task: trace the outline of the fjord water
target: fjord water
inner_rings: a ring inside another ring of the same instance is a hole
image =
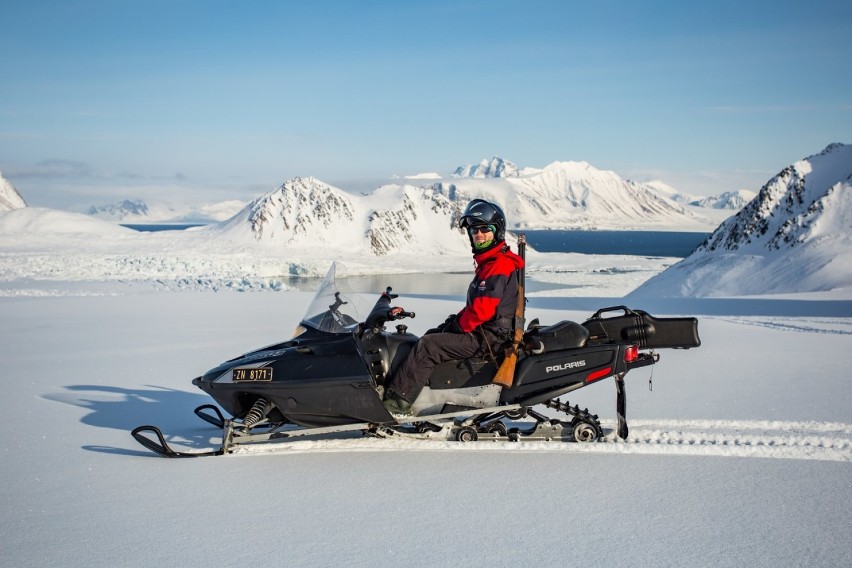
[[[706,239],[709,233],[697,232],[641,231],[596,230],[592,231],[574,230],[529,230],[525,232],[529,245],[540,252],[568,252],[585,254],[616,255],[657,256],[685,258]]]

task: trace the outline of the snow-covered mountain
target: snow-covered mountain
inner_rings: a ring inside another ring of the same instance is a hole
[[[487,178],[461,177],[432,184],[432,188],[463,207],[472,198],[483,198],[500,204],[506,213],[509,227],[517,229],[560,229],[571,228],[594,229],[639,229],[675,227],[696,230],[709,230],[708,221],[694,214],[656,191],[649,185],[623,179],[613,172],[598,170],[586,162],[554,162],[542,169],[526,168],[513,177]]]
[[[659,194],[673,201],[691,213],[701,218],[705,218],[710,222],[712,227],[716,227],[727,218],[740,209],[757,194],[747,190],[742,190],[724,193],[718,196],[702,197],[683,192],[659,180],[649,181],[644,184]]]
[[[659,180],[652,180],[654,181],[645,182],[645,185],[661,195],[666,197],[679,204],[684,205],[691,203],[701,198],[697,196],[682,192],[674,187]]]
[[[823,291],[852,287],[852,145],[831,144],[823,151],[786,167],[762,188],[757,196],[737,214],[724,222],[693,254],[647,282],[633,292],[633,296],[714,296]]]
[[[451,177],[492,178],[501,178],[518,177],[519,173],[518,167],[513,163],[496,156],[489,160],[483,159],[478,165],[465,165],[457,167]]]
[[[425,186],[390,184],[364,194],[356,195],[311,177],[291,179],[267,195],[261,196],[232,218],[212,229],[217,235],[233,240],[271,243],[303,253],[318,249],[346,249],[376,256],[419,249],[425,254],[443,251],[449,254],[467,253],[467,237],[456,227],[459,214],[471,199],[482,198],[498,203],[505,211],[509,229],[608,228],[691,227],[695,230],[710,230],[707,222],[642,184],[623,180],[614,173],[597,170],[585,162],[556,162],[540,170],[527,170],[513,177],[462,177]],[[495,157],[484,170],[506,172],[509,162]]]
[[[62,239],[67,241],[67,235],[82,235],[98,237],[109,239],[119,235],[133,235],[134,231],[84,214],[39,207],[26,207],[0,214],[0,234],[7,234],[14,235],[22,240],[33,238],[40,241],[51,236],[60,235]],[[72,244],[71,248],[83,249],[86,245],[78,246]]]
[[[695,207],[689,207],[673,198],[676,190],[659,182],[641,183],[623,179],[613,172],[598,170],[586,162],[555,162],[543,168],[519,168],[512,162],[496,156],[475,166],[461,166],[451,175],[443,178],[434,172],[395,178],[390,187],[409,187],[407,194],[410,201],[416,192],[425,194],[427,200],[435,200],[433,193],[440,194],[460,210],[472,199],[481,198],[498,203],[505,210],[509,229],[618,229],[635,230],[652,229],[708,232],[727,215],[720,213],[711,215]],[[240,213],[245,203],[234,201],[197,207],[160,203],[147,203],[138,199],[127,199],[116,203],[90,207],[88,214],[104,220],[122,223],[203,223],[225,221]],[[286,183],[281,188],[294,193],[299,186],[310,203],[318,203],[317,214],[331,214],[348,202],[354,209],[360,198],[352,191],[334,188],[312,177]],[[386,200],[395,198],[382,187],[360,194],[369,202],[381,197],[384,201],[364,205],[365,210],[378,211],[408,206]],[[281,227],[293,231],[292,237],[311,231],[326,231],[337,225],[322,223],[300,227]],[[272,213],[256,211],[252,229],[264,240],[261,231],[281,233],[270,226],[261,227],[257,222],[261,217]],[[364,237],[370,221],[365,217],[361,221],[364,231],[352,233],[353,238]],[[329,243],[335,240],[333,236],[313,234],[320,242]],[[266,207],[272,207],[273,196],[260,196]],[[373,231],[370,237],[383,241]],[[290,203],[289,215],[296,211]],[[250,206],[258,207],[256,199]],[[394,249],[390,244],[381,248]]]
[[[240,211],[246,206],[246,202],[238,200],[228,200],[224,201],[206,204],[196,207],[191,208],[189,212],[185,213],[182,218],[186,222],[203,222],[212,221],[217,222],[227,220]]]
[[[101,220],[131,224],[176,223],[206,223],[227,220],[247,205],[243,201],[232,200],[197,206],[169,203],[156,203],[150,204],[139,199],[125,199],[110,204],[91,206],[85,213]]]
[[[4,178],[0,172],[0,211],[8,211],[26,207],[27,204],[11,182]]]
[[[737,191],[725,192],[720,195],[697,199],[689,202],[689,205],[717,209],[726,209],[735,211],[739,211],[747,204],[752,201],[757,194],[751,191],[745,190],[739,190]]]
[[[110,204],[97,206],[92,205],[86,213],[91,216],[104,220],[122,221],[123,222],[134,221],[138,222],[143,221],[148,218],[149,210],[147,204],[140,200],[136,199],[127,199]]]
[[[311,177],[288,180],[274,191],[255,200],[232,218],[210,229],[214,235],[234,240],[272,244],[310,255],[324,249],[381,256],[397,252],[421,253],[426,256],[444,253],[457,254],[466,252],[469,246],[466,238],[456,225],[459,213],[456,205],[437,191],[406,185],[386,185],[369,194],[356,196]]]

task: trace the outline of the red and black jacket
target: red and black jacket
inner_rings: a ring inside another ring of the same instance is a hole
[[[470,332],[481,326],[495,333],[511,332],[518,298],[519,286],[516,271],[524,266],[524,259],[511,251],[504,242],[499,244],[485,252],[473,255],[476,265],[474,278],[468,290],[466,307],[458,313],[458,325],[465,333]]]

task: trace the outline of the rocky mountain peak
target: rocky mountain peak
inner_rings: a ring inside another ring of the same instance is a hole
[[[831,144],[825,150],[786,167],[763,186],[756,197],[737,214],[722,224],[698,250],[702,251],[725,250],[731,251],[751,247],[777,249],[804,242],[819,223],[822,214],[830,202],[835,202],[835,207],[846,208],[852,206],[847,190],[843,198],[839,195],[845,180],[847,189],[852,172],[852,146],[841,144]]]
[[[719,209],[728,209],[734,211],[739,211],[756,197],[756,193],[746,190],[725,192],[719,195],[690,201],[689,205],[708,208]]]
[[[2,176],[0,172],[0,211],[8,211],[23,208],[27,206],[26,202],[24,200],[13,184]]]
[[[257,240],[270,238],[287,242],[309,237],[313,233],[324,232],[336,223],[352,221],[354,217],[354,207],[351,198],[341,190],[332,187],[312,177],[297,177],[283,183],[279,188],[257,199],[247,206],[247,218],[252,232]]]
[[[518,167],[513,163],[502,158],[495,156],[489,160],[483,159],[478,165],[467,165],[459,166],[452,174],[453,177],[492,178],[501,178],[518,177],[519,173]]]
[[[89,215],[104,219],[113,220],[124,220],[128,218],[139,217],[144,217],[148,215],[149,209],[146,203],[137,199],[126,199],[111,204],[96,206],[92,206],[85,212]]]
[[[464,238],[460,232],[450,230],[458,216],[457,207],[437,191],[406,185],[387,185],[365,195],[352,195],[312,177],[291,179],[277,189],[257,199],[230,220],[221,225],[221,230],[232,236],[241,234],[254,240],[309,250],[317,248],[342,249],[380,256],[398,252],[438,254],[443,250],[465,251]]]
[[[632,293],[631,297],[701,296],[732,296],[827,291],[850,287],[852,283],[852,152],[852,145],[832,144],[823,151],[788,166],[767,182],[753,200],[737,214],[726,221],[691,255],[645,283]]]

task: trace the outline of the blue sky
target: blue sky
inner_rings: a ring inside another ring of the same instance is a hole
[[[640,182],[658,178],[686,192],[708,195],[736,189],[757,189],[780,169],[835,142],[852,143],[852,7],[849,1],[620,2],[570,1],[293,1],[75,1],[10,0],[0,4],[0,169],[32,205],[72,208],[128,197],[151,199],[184,195],[199,200],[254,197],[295,176],[311,175],[347,189],[373,187],[378,179],[423,172],[449,173],[457,166],[498,155],[523,166],[542,167],[555,160],[582,160]]]

